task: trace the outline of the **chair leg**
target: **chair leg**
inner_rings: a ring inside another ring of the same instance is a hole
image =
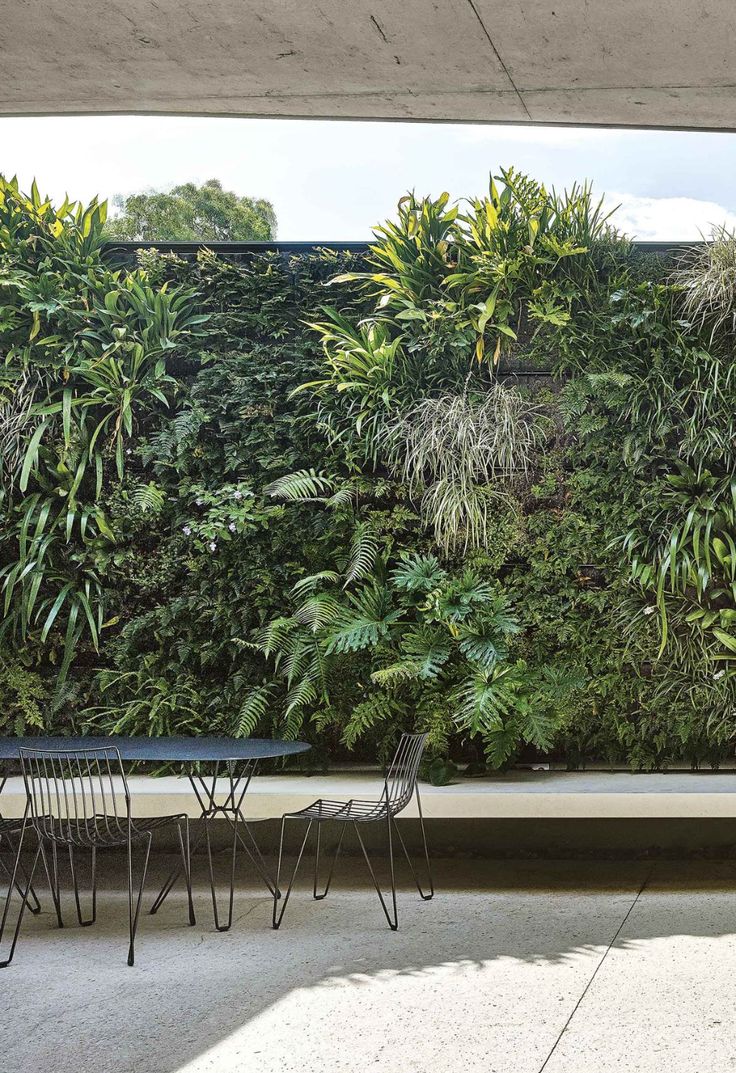
[[[52,842],[52,869],[49,865],[49,861],[44,841],[41,837],[39,840],[39,847],[44,869],[56,914],[58,927],[63,929],[64,923],[61,909],[60,888],[58,861],[56,844]]]
[[[1,854],[0,857],[0,868],[10,880],[15,870],[16,872],[15,889],[21,896],[23,892],[23,883],[28,879],[22,863],[19,859],[19,850],[14,850],[11,838],[7,834],[3,836],[9,850],[14,859],[13,869],[10,868]],[[33,886],[29,887],[29,897],[27,907],[32,914],[37,915],[41,912],[41,907]],[[15,861],[17,857],[17,870]]]
[[[128,889],[129,911],[129,947],[127,963],[129,967],[134,965],[134,946],[142,898],[147,872],[153,834],[149,833],[147,839],[146,847],[140,884],[138,890],[137,898],[134,905],[133,882],[133,868],[132,839],[128,836]]]
[[[40,841],[27,878],[25,889],[21,894],[21,900],[13,938],[7,958],[0,960],[0,969],[9,966],[12,962],[20,931],[25,910],[28,904],[29,896],[41,849]],[[17,864],[22,844],[22,835],[11,882],[6,899],[3,915],[0,924],[0,942],[3,935],[7,920],[12,893],[16,886],[17,870]]]
[[[392,818],[393,826],[399,840],[408,864],[415,884],[422,899],[431,900],[435,894],[425,828],[418,788],[416,791],[423,845],[429,888],[429,893],[425,893],[420,883],[415,869],[402,835],[396,817]]]
[[[341,847],[346,827],[346,823],[341,823],[341,829],[336,848],[331,864],[325,887],[322,893],[318,893],[319,869],[322,824],[318,822],[317,829],[317,836],[315,858],[313,893],[314,900],[323,900],[328,894],[331,884],[335,866]]]
[[[149,913],[154,916],[163,903],[181,875],[182,868],[179,864],[169,875],[164,885],[159,892],[151,906]],[[197,849],[204,838],[205,829],[204,820],[193,842],[189,841],[190,875],[191,873],[191,856]],[[187,818],[187,830],[189,830],[189,822]]]
[[[181,851],[182,863],[188,899],[189,925],[193,927],[196,923],[193,900],[191,876],[191,858],[190,841],[189,822],[188,817],[182,821],[178,821],[177,826]],[[182,831],[182,822],[184,826],[185,834]]]
[[[377,893],[385,916],[391,930],[395,932],[398,928],[397,902],[396,893],[391,817],[390,813],[387,813],[388,852],[389,856],[393,921],[390,914],[366,849],[357,822],[352,823]]]
[[[280,926],[291,892],[292,888],[313,823],[309,820],[286,892],[281,894],[281,902],[280,907],[278,896],[274,894],[273,905],[272,926],[276,931]],[[280,881],[283,853],[286,816],[282,820],[275,888],[277,892],[281,892]]]
[[[92,906],[91,915],[88,919],[84,919],[82,914],[80,893],[75,862],[74,847],[70,844],[68,847],[71,875],[78,922],[80,926],[85,927],[90,926],[96,922],[97,898],[96,855],[96,846],[91,846],[91,892]]]
[[[249,825],[243,816],[242,811],[238,809],[236,814],[235,823],[240,820],[252,844],[252,851],[238,830],[238,837],[239,841],[259,875],[264,882],[272,896],[280,899],[281,895],[268,873],[261,851]]]

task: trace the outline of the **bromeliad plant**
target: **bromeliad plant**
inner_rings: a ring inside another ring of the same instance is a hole
[[[491,179],[488,198],[471,200],[466,213],[449,204],[449,195],[422,199],[410,194],[399,203],[398,218],[379,227],[368,259],[374,271],[336,276],[332,284],[360,283],[375,310],[360,320],[327,306],[323,318],[308,325],[322,338],[324,375],[299,387],[317,396],[317,422],[332,447],[360,464],[386,464],[393,447],[392,432],[425,402],[429,407],[437,396],[483,396],[496,381],[501,353],[516,344],[520,334],[533,337],[540,327],[565,327],[578,289],[589,283],[590,259],[576,271],[573,264],[613,234],[600,203],[594,204],[588,185],[560,196],[510,169]],[[513,410],[513,392],[505,409]],[[502,391],[493,396],[500,403]]]
[[[568,264],[613,234],[601,201],[594,203],[590,186],[575,187],[561,196],[511,169],[502,169],[499,177],[491,177],[488,197],[471,199],[464,213],[458,205],[450,207],[447,192],[435,200],[408,195],[398,203],[398,220],[377,227],[369,259],[375,271],[337,276],[334,282],[361,281],[375,302],[375,317],[392,325],[394,333],[400,332],[406,349],[422,351],[425,364],[434,362],[448,372],[448,364],[467,369],[471,353],[482,364],[491,350],[491,365],[497,367],[502,351],[516,341],[526,318],[534,325],[568,323],[574,290],[570,285]],[[328,354],[341,346],[341,324],[336,333],[328,323],[320,326]]]

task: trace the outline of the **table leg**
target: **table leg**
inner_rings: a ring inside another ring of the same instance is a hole
[[[219,931],[228,931],[232,924],[237,853],[239,847],[244,851],[272,896],[279,897],[251,828],[242,813],[242,804],[256,766],[255,760],[241,764],[239,771],[234,763],[227,763],[229,787],[225,792],[224,803],[217,804],[217,780],[220,775],[220,764],[216,765],[214,772],[208,779],[192,769],[187,774],[199,804],[202,826],[192,845],[193,853],[204,840],[207,846],[208,866],[215,927]],[[230,823],[232,831],[229,874],[230,878],[227,900],[227,922],[222,924],[218,906],[209,823],[218,816]],[[163,903],[183,872],[180,864],[170,874],[153,903],[149,912],[154,915]]]

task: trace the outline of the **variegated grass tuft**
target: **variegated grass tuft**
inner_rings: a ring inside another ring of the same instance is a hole
[[[736,232],[729,230],[724,224],[713,228],[710,240],[685,254],[672,279],[683,288],[683,301],[686,314],[696,324],[710,326],[713,334],[724,327],[731,332],[736,332]]]
[[[531,405],[515,389],[495,384],[482,396],[448,393],[421,401],[390,429],[389,452],[392,468],[406,480],[413,495],[421,494],[421,508],[424,521],[433,531],[438,546],[448,555],[454,551],[481,548],[487,543],[490,526],[500,506],[510,506],[509,485],[513,479],[526,476],[544,434],[539,407]]]

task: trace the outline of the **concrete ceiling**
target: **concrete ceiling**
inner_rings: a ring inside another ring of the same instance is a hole
[[[15,0],[4,4],[0,35],[0,114],[127,113],[175,113],[262,116],[488,121],[736,129],[736,1],[732,0],[210,0]]]

